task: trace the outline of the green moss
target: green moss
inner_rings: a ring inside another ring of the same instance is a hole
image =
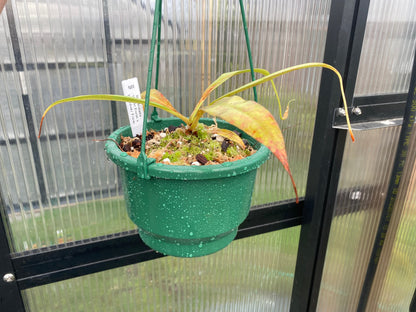
[[[245,148],[244,153],[246,156],[250,156],[252,152],[250,151],[252,150],[246,149]]]
[[[233,144],[228,148],[226,153],[221,149],[222,142],[217,140],[213,140],[205,125],[199,124],[196,129],[196,132],[192,133],[188,130],[184,128],[179,128],[172,132],[163,132],[166,134],[163,138],[158,135],[155,135],[155,140],[147,146],[147,154],[157,158],[158,162],[168,158],[171,164],[180,165],[190,165],[195,159],[196,155],[201,154],[214,163],[221,162],[227,161],[227,156],[231,158],[242,158],[238,155],[245,157],[251,155],[251,151],[238,148]]]
[[[161,139],[160,144],[161,147],[165,147],[172,139],[170,137],[169,139],[167,135],[165,138]]]
[[[229,146],[227,150],[227,156],[232,157],[234,157],[238,155],[239,153],[236,147],[234,146]]]
[[[208,152],[205,152],[204,155],[207,159],[208,160],[210,161],[216,158],[218,152],[219,153],[221,150],[221,145],[218,141],[214,140],[211,140],[207,145]]]
[[[176,162],[180,160],[183,156],[181,152],[179,151],[175,151],[177,152],[173,152],[170,156],[169,159],[170,157],[171,162]]]
[[[196,128],[197,136],[199,139],[204,140],[205,140],[209,138],[209,136],[203,124],[199,123]]]
[[[202,151],[200,147],[195,145],[192,145],[188,147],[188,149],[187,153],[193,156],[195,156],[201,153]]]
[[[198,136],[192,135],[190,135],[186,137],[187,141],[190,141],[190,144],[195,145],[200,145],[201,141],[201,140]]]
[[[178,131],[173,131],[175,132],[170,132],[166,137],[166,138],[175,139],[179,139],[183,134],[182,132]]]

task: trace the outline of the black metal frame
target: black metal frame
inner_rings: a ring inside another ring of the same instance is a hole
[[[24,253],[14,254],[11,259],[14,266],[18,286],[20,290],[42,285],[118,267],[163,257],[163,255],[154,251],[143,243],[136,231],[132,231],[108,237],[99,237],[85,241],[74,242],[61,247],[56,245],[54,250],[47,249],[37,249],[35,253]],[[302,221],[302,213],[303,201],[299,204],[291,203],[279,205],[272,205],[262,208],[252,210],[247,218],[240,227],[236,238],[238,239],[300,225]]]
[[[3,279],[6,274],[14,274],[15,270],[11,258],[11,251],[9,245],[7,231],[6,233],[7,220],[3,213],[4,204],[3,199],[0,198],[0,266],[0,307],[1,311],[17,311],[15,312],[25,311],[24,307],[24,303],[22,297],[19,287],[16,281],[6,282]]]
[[[304,221],[301,231],[291,303],[291,311],[316,311],[322,275],[332,218],[346,136],[346,132],[332,128],[334,112],[340,105],[340,94],[336,79],[327,72],[323,72],[318,103],[318,107],[315,126],[304,208]],[[336,1],[332,1],[324,59],[324,63],[335,64],[343,77],[345,82],[346,101],[351,102],[353,95],[364,34],[369,1]]]
[[[43,174],[41,165],[39,148],[38,148],[34,122],[32,112],[30,106],[30,102],[29,97],[24,87],[22,87],[22,99],[25,115],[27,125],[29,132],[29,142],[32,150],[34,161],[35,166],[35,170],[42,202],[46,202],[46,192],[45,179]],[[8,2],[5,7],[8,20],[9,30],[11,38],[12,44],[15,60],[15,67],[17,71],[20,74],[21,84],[25,84],[23,75],[24,71],[24,65],[22,59],[19,43],[16,25],[15,21],[11,2]]]
[[[344,119],[333,114],[340,104],[340,95],[337,82],[331,74],[324,70],[322,76],[317,117],[318,122],[315,126],[307,188],[305,197],[298,206],[291,202],[266,205],[255,207],[240,228],[236,238],[242,238],[299,225],[302,225],[292,296],[291,311],[314,311],[317,304],[331,223],[340,170],[346,137],[346,131],[333,128],[344,123]],[[21,290],[118,267],[163,257],[145,245],[135,231],[116,234],[28,252],[11,254],[7,239],[7,218],[3,216],[0,226],[0,269],[1,277],[6,273],[13,273],[17,280],[7,284],[0,280],[0,311],[24,311],[24,303],[22,299]],[[352,123],[358,123],[404,117],[406,94],[398,94],[353,98],[355,84],[370,0],[332,0],[324,62],[335,65],[344,77],[348,102],[360,107],[363,113],[359,116],[351,115]],[[107,0],[103,0],[103,11],[107,58],[102,64],[108,71],[110,89],[114,91],[112,49],[112,45],[118,41],[111,41]],[[16,64],[5,66],[3,70],[13,70],[24,71],[13,16],[12,3],[6,5],[10,30],[15,35],[13,43]],[[30,133],[34,132],[28,96],[23,94],[23,100]],[[26,69],[64,67],[68,64],[26,64]],[[117,129],[117,111],[112,104],[113,127]],[[416,291],[410,309],[416,310]],[[38,177],[39,183],[43,182],[42,177]],[[413,80],[416,74],[415,69],[412,74]],[[34,140],[31,135],[28,141]],[[0,211],[6,211],[3,206]]]
[[[111,37],[110,26],[108,6],[108,0],[103,0],[102,5],[104,25],[105,41],[107,63],[106,61],[109,82],[110,94],[114,94],[115,90],[114,81],[114,66],[113,62],[112,43]],[[111,110],[113,126],[113,130],[118,129],[118,123],[116,103],[115,101],[111,101]]]

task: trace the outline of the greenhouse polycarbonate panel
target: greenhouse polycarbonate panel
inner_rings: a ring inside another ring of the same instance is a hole
[[[385,194],[387,190],[400,131],[400,126],[364,131],[355,131],[356,142],[347,141],[343,157],[337,194],[326,255],[319,297],[317,311],[356,311],[361,292],[362,285],[370,257],[379,220],[385,199]]]
[[[74,69],[74,65],[68,64],[59,67],[54,64],[51,69],[28,70],[24,74],[25,81],[28,88],[30,99],[33,104],[33,112],[36,123],[35,130],[39,130],[39,124],[44,110],[55,100],[72,96],[84,94],[99,93],[107,93],[108,89],[104,79],[106,71],[102,63],[94,63],[87,67],[83,64],[78,64]],[[60,104],[50,112],[45,119],[45,123],[42,129],[42,142],[46,141],[46,137],[57,134],[66,139],[66,135],[73,139],[76,133],[78,137],[90,132],[93,137],[103,136],[109,134],[111,129],[111,112],[110,105],[106,102],[96,101],[82,102]],[[88,140],[91,144],[94,142],[89,139]]]
[[[101,1],[88,1],[84,0],[66,1],[62,1],[44,0],[40,1],[26,0],[12,1],[18,33],[21,41],[22,55],[22,60],[27,64],[66,62],[95,62],[104,60],[105,52],[105,39],[102,31],[103,25],[102,6]]]
[[[23,104],[20,96],[21,92],[19,78],[19,74],[15,72],[2,70],[0,73],[0,85],[3,86],[0,90],[1,124],[0,140],[2,141],[4,147],[6,140],[14,142],[18,138],[24,139],[27,137],[26,132],[26,123]],[[0,66],[4,68],[5,64],[0,64]]]
[[[2,128],[0,152],[2,173],[7,179],[0,183],[13,238],[15,252],[134,229],[125,212],[117,168],[107,160],[103,149],[104,143],[92,140],[105,138],[116,126],[126,125],[128,120],[124,103],[115,103],[96,101],[64,104],[54,108],[47,116],[40,140],[36,138],[42,111],[56,99],[90,93],[109,93],[122,94],[121,81],[136,76],[143,91],[146,82],[154,1],[57,1],[16,0],[10,4],[14,18],[14,24],[2,15],[2,24],[6,41],[2,43],[10,56],[19,52],[23,60],[21,73],[8,64],[12,57],[1,59],[1,78],[6,88],[0,89],[0,120]],[[223,72],[249,67],[240,9],[238,2],[204,0],[206,1],[163,1],[159,88],[182,113],[189,114],[205,88]],[[252,50],[254,65],[273,71],[304,62],[322,61],[328,20],[330,1],[244,1]],[[288,120],[281,122],[293,175],[301,197],[304,193],[308,169],[321,69],[311,69],[293,73],[275,81],[283,104],[292,101]],[[294,194],[289,177],[279,162],[272,157],[259,171],[253,197],[253,205],[293,199]],[[279,111],[269,84],[258,88],[259,99],[278,119]],[[248,74],[231,80],[209,98],[213,99],[229,88],[251,81]],[[241,94],[247,98],[254,98],[251,90]],[[9,34],[9,27],[15,33],[14,37]]]
[[[416,130],[414,130],[410,140],[411,144],[409,148],[408,157],[403,171],[403,175],[386,238],[373,284],[372,290],[367,307],[367,311],[408,311],[416,286],[416,264],[414,260],[416,252]]]
[[[416,2],[412,0],[399,0],[395,1],[385,0],[371,0],[370,4],[360,62],[355,92],[355,96],[380,94],[395,93],[406,93],[409,85],[416,42]]]
[[[0,58],[5,65],[11,67],[14,62],[14,57],[13,52],[10,45],[11,41],[7,16],[5,7],[4,9],[4,13],[0,14]],[[2,67],[1,70],[5,70]]]
[[[246,5],[249,30],[255,66],[274,71],[297,64],[308,62],[322,61],[323,58],[330,2],[326,1],[276,1],[263,3],[255,7],[251,1]],[[282,122],[279,118],[279,110],[270,85],[266,85],[258,87],[259,95],[259,101],[274,114],[282,129],[286,142],[286,147],[292,172],[298,188],[299,196],[305,195],[307,173],[309,168],[309,162],[315,118],[321,73],[321,69],[309,69],[289,74],[275,81],[281,99],[284,106],[292,100],[288,120]],[[292,199],[294,195],[289,177],[276,159],[272,157],[267,163],[260,168],[253,196],[253,205],[283,200]],[[226,59],[236,53],[225,53],[226,64],[233,64]],[[226,46],[226,50],[233,46]],[[225,70],[234,70],[233,67]]]
[[[163,6],[159,88],[171,102],[185,114],[189,114],[205,88],[223,72],[248,68],[247,52],[238,2],[210,1],[184,2],[164,1]],[[272,71],[300,63],[322,60],[325,41],[329,7],[329,1],[314,1],[286,3],[282,1],[244,1],[245,5],[254,63],[256,67],[262,67]],[[289,120],[280,123],[288,140],[287,145],[288,153],[292,163],[293,173],[298,184],[300,194],[304,194],[320,77],[320,70],[313,69],[291,74],[280,80],[276,80],[284,104],[293,99]],[[140,85],[144,86],[146,77],[149,45],[151,30],[149,18],[137,21],[138,14],[148,16],[154,9],[153,4],[145,1],[134,3],[130,1],[109,2],[109,12],[115,63],[115,82],[137,75]],[[289,178],[277,160],[272,159],[260,171],[253,201],[253,205],[288,199],[294,196]],[[279,112],[270,85],[259,89],[259,101],[272,111],[278,119]],[[217,94],[221,94],[229,87],[234,87],[249,81],[249,75],[234,79],[224,87],[220,87]],[[121,93],[121,84],[115,84],[116,93]],[[252,99],[252,91],[243,93]],[[127,123],[125,118],[119,124]],[[160,116],[168,116],[161,111]]]
[[[295,227],[283,230],[235,241],[227,248],[215,254],[198,258],[182,259],[184,258],[167,257],[85,276],[26,290],[23,293],[29,311],[40,311],[44,312],[55,311],[158,311],[216,311],[220,312],[285,311],[289,310],[300,228]]]

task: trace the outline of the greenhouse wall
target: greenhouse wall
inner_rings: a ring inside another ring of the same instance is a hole
[[[146,246],[139,238],[137,228],[127,214],[120,171],[104,153],[105,139],[115,130],[130,123],[124,102],[102,101],[71,102],[55,106],[46,116],[42,132],[38,135],[42,114],[48,106],[59,99],[86,94],[123,94],[121,81],[137,76],[141,91],[145,91],[149,70],[156,72],[156,63],[150,68],[152,27],[158,0],[96,0],[92,1],[8,0],[0,14],[0,194],[1,198],[0,257],[1,274],[0,311],[405,311],[416,308],[416,266],[414,262],[416,217],[415,178],[414,82],[414,63],[416,43],[416,2],[409,0],[322,0],[162,1],[158,88],[179,112],[189,116],[205,89],[223,73],[250,68],[250,53],[254,66],[272,72],[302,63],[325,62],[335,67],[342,75],[355,142],[350,139],[337,76],[328,70],[316,67],[294,71],[274,79],[282,108],[278,104],[272,84],[257,85],[258,102],[268,109],[279,123],[300,202],[296,204],[290,177],[277,159],[272,156],[258,169],[248,217],[230,246],[212,255],[190,259],[165,256]],[[230,79],[208,96],[208,102],[252,80],[249,72]],[[251,88],[238,94],[250,101],[256,98]],[[249,54],[243,26],[247,28],[251,49]],[[288,118],[281,118],[288,104]],[[165,118],[168,114],[159,109],[159,116]],[[394,182],[401,182],[397,189],[392,189]],[[243,7],[247,23],[242,19]]]

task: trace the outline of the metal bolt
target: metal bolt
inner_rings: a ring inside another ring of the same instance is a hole
[[[343,108],[337,108],[336,111],[336,116],[339,117],[345,117],[346,115],[345,109]]]
[[[6,273],[3,277],[3,281],[9,283],[15,281],[15,276],[11,273]]]
[[[362,112],[360,108],[358,107],[354,107],[352,110],[353,114],[357,115],[358,116],[362,114]]]

